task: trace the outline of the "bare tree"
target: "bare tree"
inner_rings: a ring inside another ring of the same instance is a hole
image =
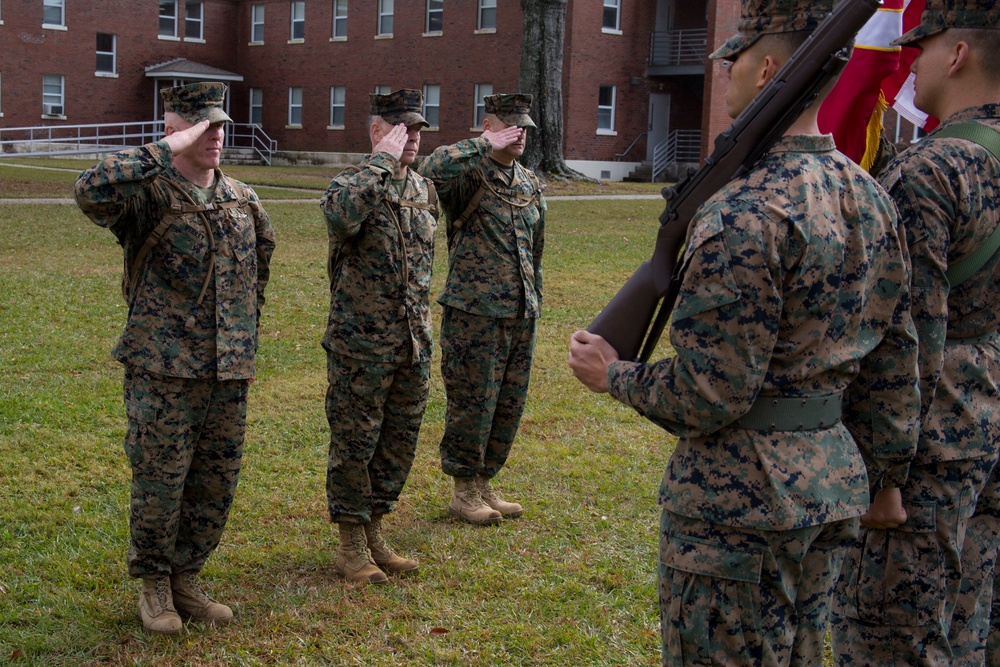
[[[527,167],[550,176],[586,180],[592,180],[567,166],[563,156],[563,122],[562,79],[567,0],[520,0],[523,17],[523,36],[519,85],[520,91],[534,95],[533,118],[538,128],[531,133],[531,138],[521,159]]]

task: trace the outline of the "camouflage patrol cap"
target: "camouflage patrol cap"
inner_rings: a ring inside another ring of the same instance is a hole
[[[731,60],[754,43],[764,34],[771,34],[815,30],[833,9],[836,0],[742,0],[741,17],[738,27],[738,32],[710,55],[710,59],[720,59]]]
[[[497,94],[484,97],[485,109],[486,113],[494,115],[508,125],[522,127],[537,127],[529,115],[533,97],[529,94],[518,93],[514,94]]]
[[[219,82],[199,82],[176,87],[161,89],[160,93],[166,112],[174,112],[190,123],[195,124],[206,119],[213,123],[218,122],[233,121],[223,109],[227,86]]]
[[[387,122],[395,125],[401,123],[409,127],[413,125],[431,126],[421,114],[423,103],[422,91],[413,89],[400,89],[386,95],[370,94],[370,115],[379,116]]]
[[[922,39],[950,28],[969,29],[1000,29],[1000,0],[927,0],[921,16],[920,24],[891,43],[895,45],[910,45]]]

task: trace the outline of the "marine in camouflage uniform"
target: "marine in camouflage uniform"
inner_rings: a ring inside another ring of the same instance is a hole
[[[593,391],[605,391],[679,438],[660,487],[659,595],[663,665],[820,665],[832,591],[844,553],[857,535],[859,518],[870,506],[866,458],[879,467],[880,482],[890,487],[901,484],[916,444],[918,404],[915,333],[907,311],[908,274],[902,236],[892,201],[868,174],[836,150],[831,135],[820,135],[816,123],[817,104],[812,105],[746,175],[729,183],[700,208],[691,225],[682,261],[685,271],[669,329],[675,356],[650,364],[622,360],[602,337],[583,331],[573,334],[569,362],[575,373]],[[813,29],[832,7],[832,1],[745,0],[739,33],[712,55],[730,61],[729,114],[735,118],[789,56],[793,47],[772,34]]]
[[[381,536],[381,518],[393,510],[411,468],[428,395],[432,340],[429,297],[437,222],[436,199],[424,178],[409,168],[418,152],[421,128],[428,124],[421,115],[422,93],[405,88],[388,95],[371,95],[370,134],[374,151],[364,161],[334,177],[321,201],[330,240],[329,270],[331,298],[328,326],[322,344],[327,351],[329,387],[326,398],[326,412],[331,431],[327,481],[328,504],[331,521],[340,524],[341,538],[337,568],[349,581],[384,583],[385,573],[415,571],[417,562],[396,556]]]
[[[535,342],[536,322],[541,313],[545,206],[537,177],[515,160],[523,151],[528,127],[535,127],[529,115],[532,96],[520,94],[500,94],[486,97],[482,136],[437,148],[420,166],[420,173],[436,183],[448,224],[449,272],[439,303],[445,308],[441,328],[441,367],[447,395],[446,426],[440,449],[443,473],[455,477],[455,488],[449,508],[450,513],[472,523],[492,523],[522,514],[521,505],[504,501],[490,484],[508,458],[525,406]]]
[[[1000,71],[983,65],[1000,46],[1000,6],[993,0],[927,0],[920,25],[896,41],[923,49],[914,64],[917,107],[944,120],[938,130],[890,162],[879,178],[897,203],[912,262],[912,315],[918,331],[922,423],[918,449],[901,493],[908,520],[896,530],[865,529],[845,562],[834,611],[833,638],[836,663],[843,665],[984,665],[1000,521],[1000,471],[996,467],[1000,437],[1000,348],[996,337],[1000,319],[1000,256],[994,255],[964,280],[953,273],[956,265],[985,244],[1000,222],[1000,164],[996,152],[968,139],[942,136],[957,126],[1000,128]]]
[[[244,440],[248,386],[254,377],[259,321],[275,238],[270,222],[253,190],[217,171],[225,122],[231,120],[222,109],[226,88],[222,83],[205,83],[161,90],[166,112],[166,136],[163,140],[113,154],[78,176],[74,193],[80,209],[95,223],[112,231],[124,250],[126,273],[122,286],[129,304],[127,323],[112,355],[125,365],[124,396],[128,425],[124,448],[132,467],[129,574],[145,581],[139,612],[147,630],[174,634],[180,627],[177,609],[199,620],[226,622],[233,616],[229,608],[208,599],[194,578],[219,543],[235,493]]]

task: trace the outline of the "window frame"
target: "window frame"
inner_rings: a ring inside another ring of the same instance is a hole
[[[497,0],[478,0],[477,5],[477,32],[496,32],[497,10]],[[484,25],[484,18],[487,14],[488,10],[492,10],[492,26],[488,27]]]
[[[289,42],[292,43],[304,42],[305,36],[305,0],[293,0],[290,4],[290,25]],[[301,36],[296,37],[296,30],[297,26],[301,32]],[[296,19],[296,10],[300,9],[299,17]]]
[[[250,124],[254,124],[261,128],[263,120],[263,88],[249,88],[249,112],[248,119]],[[255,121],[255,109],[259,115],[259,120]],[[255,100],[255,97],[260,98]]]
[[[332,24],[332,35],[331,39],[337,41],[347,41],[348,0],[333,0],[332,13],[333,13]],[[341,30],[342,34],[338,34],[338,26]]]
[[[204,0],[185,0],[185,15],[184,20],[185,34],[184,39],[187,41],[204,42],[205,4]],[[188,28],[191,23],[197,25],[198,31],[198,36],[188,35]],[[189,10],[193,6],[197,6],[199,15],[197,19],[191,20]]]
[[[440,129],[440,98],[441,88],[440,84],[424,84],[423,89],[423,102],[422,115],[429,124],[429,127],[423,129],[436,130]],[[433,97],[434,99],[434,104],[430,104]],[[430,110],[433,109],[433,114]]]
[[[158,38],[168,40],[174,40],[178,39],[178,0],[159,0],[159,15]],[[166,19],[172,22],[172,33],[164,33],[164,20]],[[173,5],[173,15],[166,15],[162,13],[164,5]]]
[[[65,118],[65,75],[43,74],[43,86],[42,101],[43,107],[42,112],[42,116],[48,118]],[[57,114],[45,114],[45,105],[53,105],[52,97],[57,97],[58,103],[54,106],[60,106],[62,113]],[[58,94],[45,91],[47,87],[51,87],[54,83],[45,79],[58,78],[59,91]]]
[[[622,5],[621,0],[603,0],[602,9],[602,32],[613,34],[621,34],[621,19]],[[614,27],[606,25],[609,10],[614,11]]]
[[[493,83],[476,83],[474,90],[474,117],[473,130],[481,130],[483,126],[483,120],[486,116],[484,97],[486,96],[493,95]]]
[[[599,84],[598,103],[597,134],[604,135],[617,135],[615,128],[615,122],[617,94],[617,86],[610,84]],[[610,104],[601,104],[602,93],[610,88]],[[607,119],[609,127],[601,127],[602,117]]]
[[[346,126],[346,85],[332,85],[330,88],[330,104],[329,129],[344,129]],[[340,123],[335,117],[338,109],[340,113]]]
[[[303,87],[289,87],[288,100],[288,127],[292,128],[296,127],[300,128],[304,125],[302,124],[303,102]],[[293,122],[293,114],[296,109],[298,112],[298,123]],[[298,101],[295,100],[297,90]]]
[[[65,0],[43,0],[43,16],[42,27],[47,28],[66,29],[66,5]],[[58,22],[50,22],[47,15],[51,9],[58,9],[60,15]]]
[[[427,0],[425,19],[425,34],[434,35],[443,34],[443,4],[444,0]],[[431,24],[432,20],[432,15],[436,15],[437,28],[432,28]],[[436,5],[436,8],[432,8],[432,5]]]
[[[265,25],[266,5],[262,3],[251,4],[251,36],[250,44],[263,44],[265,33],[264,27]],[[258,27],[259,27],[260,39],[255,39]],[[257,10],[259,10],[259,18],[257,15]]]
[[[394,0],[378,0],[377,7],[377,14],[376,37],[392,37],[394,26]],[[388,21],[388,30],[385,29],[387,19]],[[388,4],[389,10],[385,9]]]
[[[113,33],[108,33],[96,32],[96,38],[95,51],[96,55],[95,72],[95,76],[112,77],[117,77],[117,35]],[[100,51],[100,42],[101,35],[110,36],[111,40],[111,51]],[[100,60],[102,55],[111,57],[111,66],[110,70],[100,69]]]

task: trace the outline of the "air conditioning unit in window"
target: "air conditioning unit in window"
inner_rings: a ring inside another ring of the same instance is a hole
[[[63,105],[43,104],[43,115],[63,115]]]

